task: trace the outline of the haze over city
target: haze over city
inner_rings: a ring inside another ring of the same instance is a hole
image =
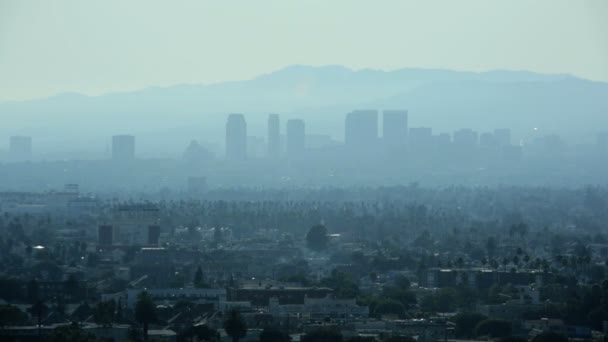
[[[475,341],[520,342],[608,341],[608,19],[607,0],[470,0],[150,1],[0,0],[0,341],[191,342],[404,342]]]

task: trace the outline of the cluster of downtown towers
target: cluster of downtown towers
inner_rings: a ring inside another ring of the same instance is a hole
[[[453,137],[448,134],[433,135],[431,128],[424,127],[416,128],[408,128],[408,110],[383,110],[382,115],[382,136],[379,135],[379,110],[357,110],[346,114],[344,129],[344,153],[351,151],[361,155],[372,154],[382,151],[403,151],[407,146],[424,150],[429,146],[444,143],[473,149],[480,144],[507,147],[511,147],[511,133],[509,129],[497,129],[491,133],[483,133],[480,137],[476,131],[469,129],[462,129],[454,132]],[[268,157],[273,158],[281,157],[284,151],[286,157],[296,159],[305,153],[307,142],[306,126],[303,119],[287,119],[284,143],[284,149],[282,145],[280,119],[278,114],[269,114],[268,119],[266,147]],[[243,114],[229,114],[226,124],[225,157],[230,160],[245,160],[248,156],[248,139],[246,118]]]
[[[265,143],[265,152],[252,154],[250,137],[248,135],[246,117],[242,114],[230,114],[227,119],[225,137],[225,156],[227,160],[238,161],[264,155],[270,158],[300,159],[305,155],[309,146],[327,147],[334,148],[332,156],[337,157],[342,156],[359,158],[383,154],[388,151],[393,156],[397,156],[404,151],[409,151],[410,157],[418,155],[432,156],[434,152],[440,151],[451,154],[467,154],[475,151],[477,147],[499,149],[506,155],[521,156],[521,147],[511,145],[511,131],[507,129],[498,129],[480,135],[471,129],[460,129],[451,135],[447,133],[433,135],[432,129],[428,127],[408,128],[408,110],[383,110],[382,115],[382,125],[381,136],[379,132],[379,110],[356,110],[346,114],[344,128],[344,143],[339,143],[328,136],[323,136],[323,144],[314,144],[312,135],[307,135],[305,121],[301,119],[290,119],[286,121],[284,135],[282,135],[279,114],[268,114],[267,137]],[[130,161],[135,159],[135,137],[131,135],[114,135],[112,139],[112,159],[116,161]],[[32,137],[14,136],[10,138],[9,159],[15,161],[32,160]]]

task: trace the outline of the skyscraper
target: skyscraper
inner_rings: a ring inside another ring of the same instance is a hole
[[[268,118],[268,135],[267,139],[268,157],[273,158],[277,158],[281,155],[280,132],[280,120],[278,114],[270,114]]]
[[[287,131],[287,139],[286,150],[288,158],[297,158],[302,156],[305,150],[306,141],[305,126],[305,121],[298,119],[291,119],[287,121],[286,133]]]
[[[359,151],[364,150],[370,150],[376,147],[378,139],[378,112],[375,110],[358,110],[349,113],[346,115],[345,124],[345,145],[349,148],[355,149]]]
[[[407,110],[385,110],[383,113],[383,142],[386,147],[391,148],[401,148],[405,146],[407,142],[408,124],[408,114]]]
[[[131,135],[116,135],[112,137],[112,160],[122,162],[131,161],[135,159],[135,137]]]
[[[226,125],[226,158],[232,160],[245,160],[247,157],[247,127],[245,119],[242,114],[229,114]]]
[[[27,161],[31,160],[32,154],[32,138],[28,136],[11,136],[9,142],[9,156],[11,161],[19,162],[23,161]]]
[[[101,246],[111,246],[113,243],[113,226],[111,225],[102,225],[98,226],[98,244]]]

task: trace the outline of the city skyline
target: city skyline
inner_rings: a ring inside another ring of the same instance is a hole
[[[0,0],[0,342],[419,342],[460,341],[529,342],[608,341],[608,19],[608,0],[386,0],[378,1],[194,0],[160,1]]]
[[[494,128],[490,131],[480,131],[469,128],[461,128],[448,132],[437,132],[431,127],[411,127],[409,122],[410,114],[407,109],[387,109],[383,110],[367,109],[358,109],[344,114],[344,136],[341,140],[334,136],[306,132],[306,119],[289,118],[281,121],[282,114],[268,113],[266,134],[253,135],[248,132],[247,114],[233,113],[226,116],[224,143],[222,147],[225,152],[218,155],[228,160],[244,161],[252,157],[274,159],[283,157],[296,158],[311,148],[310,138],[327,137],[323,143],[316,142],[314,149],[333,147],[337,145],[345,147],[342,153],[347,155],[353,152],[364,155],[382,150],[393,154],[395,158],[405,157],[405,152],[428,153],[437,148],[442,149],[453,146],[455,151],[482,148],[500,148],[508,146],[523,148],[533,148],[541,142],[554,146],[555,152],[564,153],[566,149],[575,146],[556,134],[540,134],[527,141],[513,140],[511,127]],[[138,159],[136,152],[136,136],[129,134],[121,134],[111,136],[111,149],[109,159],[120,162],[126,162]],[[33,136],[10,136],[8,154],[5,159],[10,162],[33,161]],[[593,143],[587,145],[588,149],[594,146],[604,149],[608,146],[608,131],[598,130],[592,138]],[[250,143],[263,144],[261,153],[251,153]],[[196,148],[203,148],[196,140],[191,140],[186,151],[192,148],[192,144],[196,144]]]
[[[376,108],[380,109],[407,108],[415,114],[410,121],[412,127],[432,127],[436,130],[446,132],[468,127],[481,131],[490,131],[497,127],[511,127],[515,139],[525,141],[538,134],[559,134],[572,143],[589,144],[597,130],[608,128],[608,103],[605,99],[608,93],[608,83],[590,82],[562,75],[546,75],[518,72],[462,73],[449,71],[406,69],[390,72],[372,71],[355,71],[341,67],[316,67],[292,66],[287,68],[246,81],[219,84],[215,86],[185,86],[166,88],[153,88],[142,91],[91,97],[72,94],[36,101],[0,103],[0,117],[4,118],[0,131],[0,142],[13,135],[35,136],[37,143],[36,152],[52,158],[98,158],[108,155],[110,147],[107,137],[123,131],[137,136],[141,147],[140,154],[149,157],[172,157],[194,138],[208,145],[223,143],[224,115],[233,112],[248,113],[249,135],[266,136],[267,113],[281,113],[285,119],[300,118],[307,120],[307,131],[312,134],[328,134],[343,139],[342,115],[354,108]],[[576,113],[576,120],[572,120],[572,113]]]

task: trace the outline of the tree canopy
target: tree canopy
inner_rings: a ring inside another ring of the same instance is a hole
[[[241,315],[239,311],[234,309],[229,311],[225,320],[223,324],[224,329],[228,335],[232,338],[233,342],[238,342],[242,338],[246,336],[247,332],[247,328],[246,324]]]
[[[320,224],[315,226],[311,227],[306,236],[307,247],[312,250],[321,251],[325,250],[328,246],[329,240],[328,236],[328,232],[325,226]]]

